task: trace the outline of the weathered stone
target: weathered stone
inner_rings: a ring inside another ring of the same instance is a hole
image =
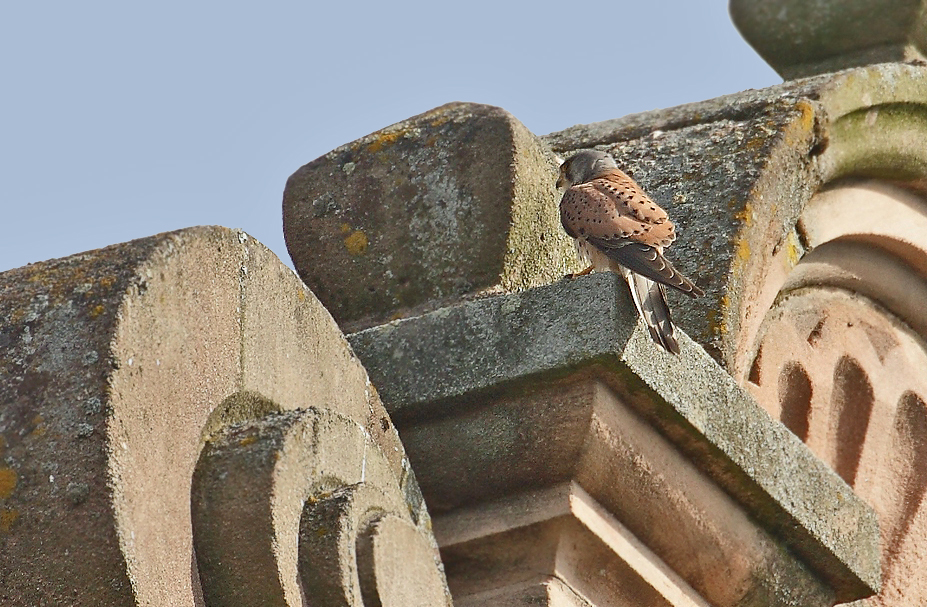
[[[882,62],[922,59],[927,51],[927,34],[925,16],[926,4],[918,0],[819,0],[812,2],[801,0],[730,0],[730,13],[737,28],[754,49],[784,78],[789,79]]]
[[[923,103],[927,100],[927,68],[907,65],[883,65],[796,81],[765,89],[568,129],[544,138],[561,156],[589,146],[607,150],[670,214],[679,226],[679,237],[667,254],[683,273],[693,277],[708,295],[695,301],[676,297],[672,303],[676,322],[739,380],[744,382],[756,352],[756,333],[782,282],[804,253],[806,244],[796,226],[805,206],[815,193],[828,184],[851,178],[904,180],[917,187],[927,179],[927,159],[920,144],[925,131]]]
[[[927,320],[923,314],[927,285],[923,272],[927,258],[927,204],[912,192],[882,183],[855,182],[821,191],[805,208],[797,225],[809,249],[779,286],[779,293],[757,332],[757,350],[745,384],[771,416],[781,420],[874,507],[881,521],[883,562],[883,591],[876,604],[903,606],[927,599],[927,577],[923,576],[927,538],[927,461],[922,446],[927,442],[927,381],[922,370],[927,368]]]
[[[336,482],[369,482],[390,493],[400,515],[432,544],[428,518],[399,440],[367,376],[330,315],[295,276],[266,249],[241,232],[218,228],[193,228],[0,273],[0,603],[7,605],[194,605],[231,591],[229,580],[267,588],[276,583],[281,604],[298,604],[296,551],[301,503],[314,491],[336,489]],[[293,439],[274,421],[311,409],[338,422],[316,424],[314,441]],[[261,554],[248,564],[274,579],[242,580],[243,568],[230,571],[210,557],[251,538],[238,557]],[[262,537],[259,524],[247,528],[227,524],[237,513],[249,521],[274,519],[271,535]],[[318,475],[278,467],[288,460],[311,459]],[[240,449],[266,464],[264,469],[243,466]],[[227,506],[220,515],[190,518],[219,502]],[[205,480],[191,503],[191,480],[195,471]],[[220,445],[226,445],[226,469],[216,462]],[[246,503],[264,507],[244,514],[235,509]],[[345,425],[352,429],[352,449],[344,445]],[[205,558],[201,590],[196,556]],[[229,447],[229,435],[242,438]]]
[[[715,605],[825,605],[869,595],[879,586],[878,525],[872,510],[785,428],[772,420],[697,346],[683,336],[681,356],[663,355],[653,348],[617,275],[603,274],[561,282],[519,294],[503,295],[462,304],[353,334],[348,337],[369,371],[403,436],[439,530],[454,525],[474,535],[469,539],[442,540],[449,577],[452,588],[473,573],[465,563],[481,563],[483,549],[515,564],[520,560],[499,533],[514,533],[529,523],[510,525],[493,504],[519,493],[575,482],[684,581],[682,585]],[[495,515],[481,515],[489,527],[453,522],[488,507]],[[527,497],[519,512],[531,512],[532,524],[547,519]]]
[[[833,467],[878,513],[881,523],[883,589],[873,604],[902,606],[927,601],[927,577],[920,574],[927,562],[927,485],[912,446],[927,441],[927,424],[922,422],[927,393],[922,372],[927,360],[927,328],[923,303],[927,288],[927,208],[923,194],[927,180],[927,70],[919,65],[893,64],[849,70],[703,102],[572,129],[546,137],[559,153],[594,145],[606,149],[680,221],[680,238],[668,252],[686,274],[695,275],[709,295],[698,301],[679,301],[674,310],[678,322],[756,396],[761,405],[803,439],[818,457]]]
[[[509,113],[491,106],[455,102],[416,116],[339,148],[297,170],[288,181],[283,200],[284,234],[296,270],[344,328],[355,330],[489,290],[516,290],[543,284],[577,268],[570,242],[560,228],[556,205],[556,163],[543,144]]]
[[[369,436],[361,425],[342,415],[312,408],[268,415],[253,422],[230,427],[205,445],[193,481],[192,513],[195,550],[204,597],[207,605],[302,605],[301,593],[314,604],[362,605],[375,603],[361,597],[368,571],[392,570],[387,591],[379,590],[382,605],[450,605],[434,542],[414,522],[392,470],[381,449],[369,443]],[[398,529],[403,541],[398,545],[377,543],[375,554],[363,555],[356,549],[381,524]],[[420,602],[395,602],[394,595],[419,597]],[[374,587],[381,588],[384,574],[374,575]]]
[[[363,605],[380,605],[384,607],[425,607],[450,605],[443,575],[435,566],[432,547],[415,527],[400,517],[381,514],[368,528],[364,542],[360,545],[358,558],[361,569],[361,583],[365,600]]]

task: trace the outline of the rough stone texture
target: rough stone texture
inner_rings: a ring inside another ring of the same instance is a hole
[[[328,312],[268,250],[242,233],[221,228],[193,228],[0,273],[0,603],[7,605],[192,605],[216,595],[216,563],[208,559],[227,539],[230,545],[258,529],[228,526],[235,508],[206,521],[191,519],[191,483],[193,474],[225,476],[228,500],[262,504],[274,517],[273,549],[265,536],[263,556],[285,590],[277,604],[299,604],[295,568],[300,508],[308,491],[333,490],[338,481],[356,483],[367,480],[390,490],[404,517],[428,539],[430,522],[399,440],[367,376]],[[282,453],[291,458],[332,458],[356,471],[314,480],[301,471],[258,468],[217,470],[215,456],[198,462],[204,444],[208,455],[229,441],[229,434],[243,438],[227,451],[249,447],[256,453]],[[354,430],[354,452],[333,440],[346,432],[333,428],[327,452],[315,441],[283,440],[281,431],[244,435],[254,423],[271,429],[284,411],[325,410]],[[192,536],[203,537],[204,573],[202,590]],[[222,493],[201,492],[192,508],[199,512]],[[433,542],[433,567],[440,573]]]
[[[679,221],[680,238],[668,253],[687,274],[693,275],[709,296],[697,301],[677,299],[674,306],[676,321],[749,389],[771,415],[782,420],[876,509],[882,524],[883,591],[871,605],[903,605],[927,601],[927,578],[919,574],[927,561],[927,517],[922,478],[911,457],[927,439],[921,420],[927,400],[922,382],[927,336],[923,302],[927,289],[927,157],[923,143],[927,135],[927,70],[918,65],[892,64],[849,70],[694,104],[570,129],[545,138],[561,154],[592,145],[607,150]]]
[[[296,270],[345,330],[355,330],[489,290],[518,290],[545,283],[577,269],[571,244],[560,228],[555,187],[557,165],[545,146],[508,112],[491,106],[455,103],[431,110],[341,147],[299,169],[288,180],[283,200],[284,234]]]
[[[319,409],[298,409],[229,428],[206,444],[194,475],[192,509],[194,543],[205,601],[209,605],[301,605],[303,592],[311,604],[334,605],[434,606],[450,604],[442,571],[436,564],[434,542],[414,523],[394,473],[382,451],[370,445],[364,428],[348,417]],[[366,555],[358,546],[370,537],[375,550]]]
[[[398,516],[381,516],[371,526],[359,549],[363,548],[359,560],[363,563],[361,581],[366,605],[381,605],[385,607],[428,607],[448,604],[444,577],[434,565],[433,545],[426,542],[419,530]]]
[[[568,129],[544,138],[561,156],[588,146],[606,150],[665,208],[679,225],[679,238],[667,254],[685,274],[694,277],[708,295],[695,301],[677,297],[672,305],[677,323],[743,383],[756,353],[756,332],[778,293],[778,284],[805,253],[806,244],[797,226],[801,212],[815,193],[827,184],[854,178],[904,180],[914,188],[926,183],[927,161],[921,142],[927,125],[922,103],[927,99],[927,68],[893,63],[821,76],[701,102]]]
[[[461,511],[532,488],[546,487],[575,478],[586,491],[713,605],[818,604],[866,596],[879,586],[878,525],[872,510],[784,427],[772,421],[699,347],[683,337],[681,356],[661,355],[639,325],[619,277],[605,274],[560,282],[548,287],[466,303],[349,335],[403,436],[427,499],[440,524]],[[632,422],[640,433],[657,431],[635,448],[619,448],[636,435],[619,438]],[[717,572],[745,571],[740,583],[724,590],[717,587]],[[708,561],[725,564],[714,573],[697,555],[703,550]],[[454,586],[458,572],[448,560],[449,579]],[[760,521],[762,529],[753,528],[748,519]],[[788,554],[800,554],[803,565]]]
[[[923,58],[927,45],[927,4],[918,0],[819,0],[808,2],[804,0],[730,0],[730,14],[737,28],[754,49],[785,79],[795,78],[869,64]]]

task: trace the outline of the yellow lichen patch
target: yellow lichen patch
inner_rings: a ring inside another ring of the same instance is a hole
[[[34,428],[30,434],[30,436],[36,437],[40,437],[45,435],[47,431],[45,424],[40,424]]]
[[[747,149],[753,151],[757,150],[761,148],[767,143],[768,139],[765,137],[761,137],[753,137],[747,140],[744,146]]]
[[[0,469],[0,499],[8,498],[13,492],[17,484],[17,474],[12,468],[5,467]]]
[[[19,512],[14,509],[5,509],[0,512],[0,533],[9,533],[11,530],[13,525],[19,516]]]
[[[802,248],[799,242],[797,233],[793,230],[788,233],[785,244],[786,249],[785,251],[790,267],[796,266],[800,260],[802,255]]]
[[[746,264],[751,255],[751,248],[749,243],[746,238],[741,237],[738,241],[736,247],[736,255],[737,261],[741,264]]]
[[[814,128],[814,120],[815,110],[813,105],[807,99],[801,99],[796,103],[796,107],[801,113],[800,121],[803,130],[810,131]]]
[[[376,134],[376,137],[373,142],[368,145],[368,151],[375,153],[380,151],[386,146],[391,145],[403,137],[404,133],[400,128],[392,131],[382,131]]]
[[[104,287],[104,288],[108,288],[112,286],[116,282],[116,278],[111,276],[107,276],[100,279],[100,285]]]
[[[717,323],[717,328],[719,332],[722,336],[728,334],[728,327],[726,323],[722,319]],[[721,299],[721,309],[725,310],[729,309],[730,305],[730,300],[729,296],[725,295]]]
[[[729,327],[724,321],[724,316],[723,311],[728,309],[730,302],[729,296],[725,295],[720,298],[720,305],[719,309],[713,309],[708,311],[706,315],[710,331],[715,335],[723,337],[727,335],[729,331]]]
[[[31,422],[34,424],[34,428],[29,435],[38,437],[42,436],[46,433],[47,429],[44,418],[40,415],[36,415]]]
[[[239,443],[240,446],[247,446],[256,442],[257,442],[257,438],[253,436],[249,436],[240,440]]]
[[[90,312],[90,317],[95,318],[101,315],[105,311],[105,307],[102,305],[97,305],[92,308]]]
[[[736,213],[736,218],[742,222],[748,227],[753,226],[754,216],[751,204],[746,204],[740,211]],[[736,204],[736,200],[732,200],[732,204]]]
[[[358,256],[362,255],[366,252],[369,243],[366,235],[363,231],[357,230],[344,239],[345,246],[349,254],[353,256]]]
[[[799,142],[804,140],[814,131],[815,115],[815,109],[812,103],[805,99],[802,99],[795,103],[795,108],[801,113],[797,121],[790,124],[784,133],[786,146],[794,146]]]
[[[350,233],[351,231],[351,226],[347,223],[342,223],[339,228],[342,235],[346,235]]]
[[[297,293],[297,298],[298,296],[299,301],[305,301],[306,297],[306,296],[305,292],[301,289],[299,289]]]

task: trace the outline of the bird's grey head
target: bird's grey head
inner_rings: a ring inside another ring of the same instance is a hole
[[[568,188],[575,184],[591,181],[609,169],[617,168],[615,161],[607,153],[596,150],[584,150],[567,159],[560,167],[560,176],[557,183],[557,188]]]

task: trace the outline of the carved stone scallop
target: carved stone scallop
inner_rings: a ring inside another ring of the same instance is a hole
[[[916,194],[892,185],[869,181],[848,183],[820,191],[805,207],[797,227],[807,251],[786,277],[758,332],[756,354],[745,383],[770,414],[782,421],[878,511],[882,537],[883,592],[869,601],[874,605],[914,604],[927,598],[923,551],[927,543],[927,450],[927,397],[927,237],[927,203]]]

